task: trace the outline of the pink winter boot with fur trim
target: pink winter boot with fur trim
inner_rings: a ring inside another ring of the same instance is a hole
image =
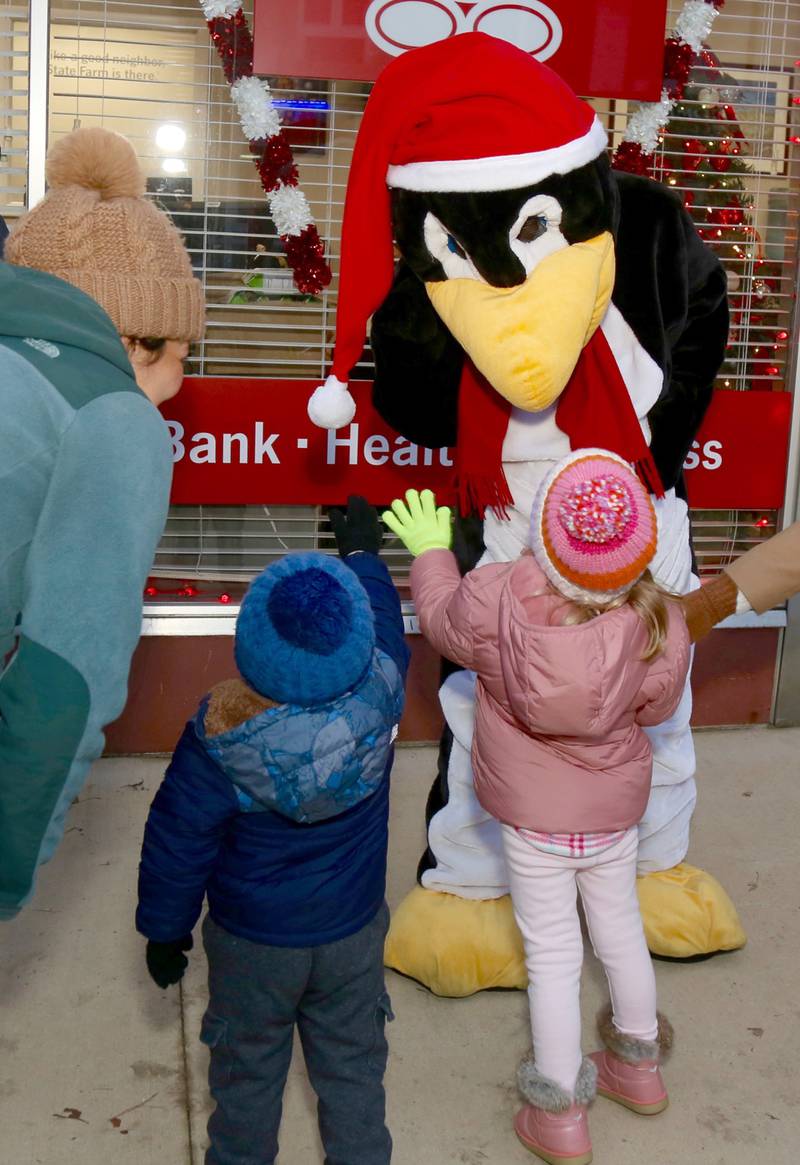
[[[582,1063],[573,1097],[553,1081],[539,1074],[530,1056],[520,1064],[517,1076],[520,1092],[528,1102],[517,1114],[514,1121],[514,1129],[521,1143],[531,1152],[550,1165],[590,1165],[593,1158],[586,1111],[587,1106],[595,1096],[596,1074],[594,1065],[587,1058]]]
[[[607,1050],[593,1053],[589,1057],[597,1069],[597,1090],[599,1094],[620,1104],[641,1115],[655,1115],[668,1107],[668,1097],[659,1066],[661,1058],[672,1047],[673,1031],[668,1019],[658,1014],[658,1035],[655,1041],[640,1040],[620,1032],[614,1027],[610,1007],[598,1017],[598,1029]]]

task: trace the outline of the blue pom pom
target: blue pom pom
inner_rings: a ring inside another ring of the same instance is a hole
[[[352,601],[342,585],[326,571],[313,567],[297,572],[279,581],[272,590],[267,601],[267,614],[279,636],[291,645],[319,655],[330,655],[343,645],[352,627]]]
[[[369,665],[375,644],[374,618],[368,595],[353,570],[338,559],[314,551],[289,555],[269,566],[254,580],[243,601],[236,626],[235,657],[241,675],[254,690],[277,702],[310,706],[333,700],[361,679]]]

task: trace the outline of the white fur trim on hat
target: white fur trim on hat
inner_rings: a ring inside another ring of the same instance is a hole
[[[534,152],[459,160],[420,162],[388,166],[386,181],[389,187],[421,192],[478,192],[507,190],[535,184],[554,174],[564,174],[584,166],[602,153],[608,144],[606,131],[595,116],[589,131],[582,136],[557,147]]]
[[[324,383],[316,388],[308,403],[308,415],[312,422],[320,428],[329,429],[337,429],[347,425],[352,421],[356,410],[356,405],[346,383],[330,374]]]

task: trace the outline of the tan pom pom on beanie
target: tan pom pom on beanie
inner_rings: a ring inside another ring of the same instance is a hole
[[[123,337],[194,340],[203,335],[205,308],[202,285],[194,276],[187,252],[179,233],[166,215],[144,197],[145,180],[132,146],[123,136],[101,128],[87,128],[74,131],[54,145],[47,157],[48,194],[18,224],[5,242],[4,259],[15,265],[34,268],[57,276],[88,294],[104,308]]]

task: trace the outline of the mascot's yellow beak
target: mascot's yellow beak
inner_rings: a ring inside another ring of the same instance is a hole
[[[461,278],[425,284],[436,312],[495,390],[515,406],[530,413],[544,410],[557,399],[571,376],[581,352],[603,318],[611,296],[615,275],[614,245],[611,233],[605,232],[592,239],[563,248],[541,260],[521,286],[499,289],[477,280]]]

